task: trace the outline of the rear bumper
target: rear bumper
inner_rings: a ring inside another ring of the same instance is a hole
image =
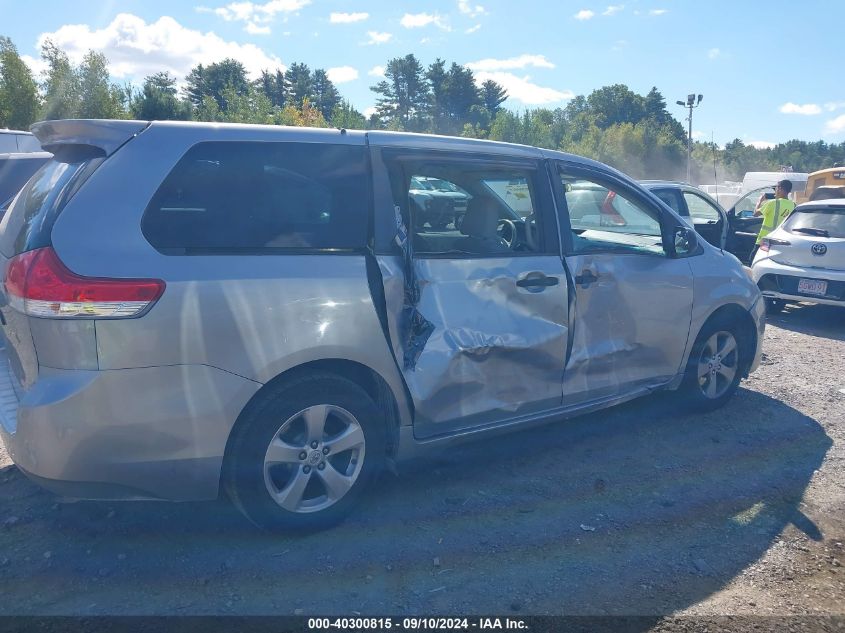
[[[172,500],[216,499],[225,446],[234,421],[259,384],[215,368],[193,365],[99,371],[40,369],[37,382],[17,400],[4,350],[0,350],[0,435],[15,465],[40,485],[65,496],[102,499],[127,498],[152,498]]]
[[[752,268],[752,275],[763,295],[768,298],[795,301],[805,301],[814,303],[830,305],[845,306],[845,271],[839,271],[819,268],[799,267],[778,263],[769,258],[758,258]],[[798,279],[805,279],[823,281],[827,282],[827,291],[825,295],[817,295],[798,291]]]

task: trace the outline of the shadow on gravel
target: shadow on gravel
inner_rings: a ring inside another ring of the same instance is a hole
[[[59,505],[10,468],[0,474],[5,513],[13,512],[17,521],[0,529],[0,556],[5,557],[3,612],[47,614],[248,614],[573,614],[664,614],[688,607],[720,590],[771,547],[783,529],[792,523],[814,540],[824,537],[801,511],[801,497],[832,443],[818,423],[785,404],[744,388],[723,410],[705,415],[681,415],[673,398],[661,395],[611,410],[454,449],[408,465],[399,477],[386,476],[372,488],[357,512],[339,528],[306,536],[273,536],[253,530],[226,502],[183,504],[135,503],[80,503]]]
[[[845,341],[845,306],[816,305],[804,303],[789,303],[781,314],[767,315],[767,321],[777,327],[792,331],[841,341]]]

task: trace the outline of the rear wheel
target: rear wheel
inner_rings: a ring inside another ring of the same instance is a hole
[[[239,421],[233,436],[227,461],[226,489],[236,506],[256,525],[271,530],[310,530],[324,528],[339,522],[349,513],[365,488],[383,463],[385,444],[381,416],[369,395],[358,385],[344,378],[328,374],[316,374],[273,388],[250,405]]]
[[[716,318],[706,324],[700,333],[692,350],[680,394],[692,408],[703,411],[713,410],[724,405],[737,389],[742,373],[742,352],[739,342],[739,328],[736,323],[722,318]]]

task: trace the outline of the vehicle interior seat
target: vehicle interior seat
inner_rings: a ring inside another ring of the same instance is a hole
[[[467,210],[460,228],[461,233],[466,236],[455,240],[455,248],[466,252],[482,254],[490,254],[510,251],[508,244],[497,232],[499,220],[499,211],[494,201],[477,195],[468,204]]]

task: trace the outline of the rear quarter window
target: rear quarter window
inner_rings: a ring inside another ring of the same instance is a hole
[[[54,157],[40,168],[23,187],[0,222],[0,252],[9,257],[20,253],[50,245],[52,227],[60,212],[83,183],[104,159],[103,151],[87,146],[66,146],[56,150]]]
[[[154,247],[165,254],[190,254],[240,252],[275,252],[306,249],[343,250],[361,249],[366,245],[368,230],[368,185],[365,148],[357,146],[312,143],[227,141],[199,143],[191,148],[168,175],[146,209],[142,222],[143,234]]]

